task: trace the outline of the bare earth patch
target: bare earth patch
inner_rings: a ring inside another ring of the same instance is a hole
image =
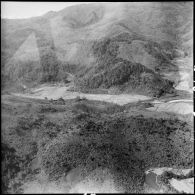
[[[90,100],[96,100],[109,102],[114,103],[121,105],[128,104],[126,103],[136,102],[142,100],[147,100],[151,99],[151,97],[135,94],[122,94],[118,95],[102,94],[86,94],[77,92],[73,92],[67,91],[68,87],[64,86],[46,86],[45,84],[45,86],[37,88],[32,89],[30,93],[21,94],[17,93],[14,93],[12,94],[18,96],[23,97],[40,99],[44,99],[45,97],[49,99],[57,99],[61,97],[64,99],[73,99],[77,97],[77,96],[84,97],[85,97]]]

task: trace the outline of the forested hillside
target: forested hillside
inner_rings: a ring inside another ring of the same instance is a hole
[[[182,70],[176,59],[190,59],[192,56],[192,5],[190,2],[186,3],[154,3],[150,2],[140,3],[133,2],[131,3],[101,3],[76,6],[69,7],[57,12],[50,12],[42,16],[26,19],[2,19],[2,34],[1,38],[2,44],[2,81],[7,88],[12,84],[20,86],[21,83],[30,86],[48,82],[66,82],[68,73],[74,74],[75,82],[75,90],[86,91],[85,87],[91,89],[104,88],[108,90],[113,88],[120,93],[142,91],[143,94],[155,96],[173,92],[173,86],[177,86],[181,79]],[[161,86],[165,86],[163,93]],[[155,90],[152,86],[156,83]],[[186,67],[190,67],[189,63]]]

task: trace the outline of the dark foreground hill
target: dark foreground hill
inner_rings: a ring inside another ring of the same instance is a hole
[[[193,164],[193,144],[190,140],[192,133],[192,122],[184,120],[184,118],[171,114],[151,112],[145,109],[148,105],[143,103],[120,106],[113,104],[77,98],[73,100],[66,100],[60,99],[56,101],[24,99],[7,96],[2,105],[2,189],[4,193],[16,193],[23,192],[24,188],[23,184],[35,181],[39,181],[40,175],[44,172],[47,178],[45,182],[58,182],[73,170],[79,168],[81,172],[81,177],[77,178],[80,182],[96,170],[102,169],[106,169],[110,171],[114,178],[115,185],[120,188],[123,192],[134,193],[143,192],[144,176],[144,172],[152,167],[192,168]],[[98,175],[93,176],[94,180]]]
[[[130,3],[101,3],[84,5],[72,6],[58,12],[50,12],[42,16],[26,19],[19,19],[15,20],[2,19],[2,33],[1,37],[2,45],[2,79],[4,87],[17,86],[25,85],[30,86],[46,82],[67,82],[67,76],[71,73],[74,77],[75,90],[79,90],[84,91],[96,89],[105,89],[109,91],[121,93],[126,92],[140,92],[148,95],[157,96],[167,93],[172,93],[174,85],[180,80],[180,69],[175,61],[178,58],[188,58],[192,56],[192,3],[176,2],[174,3],[132,2]]]

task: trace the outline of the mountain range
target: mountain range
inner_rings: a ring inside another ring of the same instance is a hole
[[[105,3],[83,4],[69,7],[57,12],[51,11],[42,16],[25,19],[1,19],[2,25],[1,37],[2,47],[2,75],[3,87],[8,87],[13,85],[30,87],[42,83],[49,82],[70,82],[70,74],[73,85],[72,90],[76,91],[91,92],[95,92],[100,91],[106,93],[138,93],[146,95],[159,97],[168,93],[174,93],[175,88],[181,81],[182,73],[187,71],[188,77],[187,82],[189,86],[192,83],[191,64],[186,62],[184,67],[177,60],[192,60],[192,51],[193,45],[192,36],[193,32],[192,28],[193,20],[193,5],[189,2],[168,2],[129,2],[124,3],[114,2],[112,3]]]

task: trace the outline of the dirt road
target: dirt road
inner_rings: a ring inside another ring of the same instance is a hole
[[[95,100],[108,102],[113,103],[115,103],[119,105],[124,105],[129,103],[147,100],[151,100],[151,101],[154,105],[154,107],[148,108],[148,110],[160,112],[171,112],[181,114],[186,114],[193,113],[193,101],[191,100],[186,99],[172,100],[168,102],[158,101],[154,100],[154,102],[151,97],[135,94],[121,94],[117,95],[105,94],[88,94],[76,92],[68,91],[68,86],[48,85],[44,84],[44,85],[31,89],[31,91],[27,93],[12,93],[12,95],[29,98],[42,99],[57,99],[61,97],[64,99],[73,99],[77,97],[78,96],[82,98],[83,97],[84,97],[90,100]]]
[[[64,99],[73,99],[77,97],[77,96],[84,97],[90,100],[96,100],[109,102],[114,103],[121,105],[128,104],[126,103],[136,102],[142,100],[147,100],[152,99],[151,97],[135,94],[122,94],[118,95],[102,94],[87,94],[76,92],[67,91],[68,87],[64,86],[48,86],[44,85],[46,86],[40,86],[42,87],[32,89],[31,92],[22,94],[16,93],[12,93],[12,95],[29,98],[43,99],[46,97],[49,99],[57,99],[61,97]]]

